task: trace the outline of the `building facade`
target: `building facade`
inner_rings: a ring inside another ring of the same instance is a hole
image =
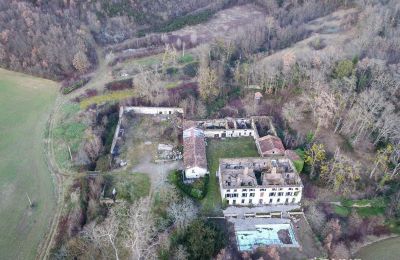
[[[250,158],[222,159],[220,160],[218,173],[221,197],[230,205],[261,205],[298,204],[301,199],[303,187],[299,176],[291,160],[283,156],[282,157],[260,158]]]

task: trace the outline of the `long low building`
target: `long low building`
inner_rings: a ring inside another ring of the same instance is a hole
[[[171,115],[175,113],[182,114],[184,112],[182,108],[176,107],[156,107],[136,106],[127,106],[124,108],[124,112],[133,112],[138,114],[157,115]]]
[[[195,127],[189,127],[183,131],[183,150],[185,173],[185,177],[189,179],[204,177],[208,172],[207,166],[205,138],[204,132],[202,130]]]
[[[278,157],[260,158],[248,158],[220,159],[218,173],[221,195],[222,199],[227,201],[229,205],[251,205],[286,204],[295,204],[299,203],[301,199],[303,186],[300,178],[291,160],[283,156]]]

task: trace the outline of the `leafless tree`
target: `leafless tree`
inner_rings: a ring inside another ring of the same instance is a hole
[[[174,220],[174,223],[178,229],[182,230],[193,220],[194,220],[197,214],[197,209],[193,202],[188,198],[183,198],[182,201],[178,202],[174,202],[170,204],[167,210],[168,215]]]
[[[150,198],[146,197],[147,198],[141,198],[128,208],[126,218],[123,235],[124,237],[124,243],[125,247],[129,249],[131,255],[131,259],[136,259],[140,260],[149,259],[157,259],[157,249],[159,242],[157,237],[157,233],[153,216],[151,212],[151,202]]]
[[[117,260],[119,260],[118,240],[117,237],[120,224],[120,221],[117,216],[114,210],[111,209],[106,219],[102,222],[98,224],[92,223],[86,226],[84,233],[85,236],[96,245],[97,248],[101,248],[104,247],[104,244],[108,244],[112,247],[114,251],[114,255]]]

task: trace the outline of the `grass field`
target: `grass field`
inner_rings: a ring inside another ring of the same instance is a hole
[[[49,225],[55,204],[55,199],[52,179],[44,161],[43,144],[44,131],[48,115],[56,96],[57,88],[54,82],[0,69],[0,177],[0,259],[34,259],[39,243],[42,239]],[[31,209],[27,200],[26,192],[36,205]]]
[[[212,212],[221,208],[221,199],[219,189],[219,185],[216,176],[216,171],[218,170],[219,158],[229,158],[252,157],[259,157],[259,155],[255,143],[254,139],[251,137],[242,137],[240,138],[232,138],[223,140],[215,139],[207,139],[207,157],[208,165],[210,172],[210,177],[208,189],[206,197],[202,201],[203,209],[207,212]]]
[[[108,102],[115,102],[134,97],[134,93],[130,90],[124,90],[120,91],[116,91],[101,95],[90,97],[85,99],[80,102],[80,108],[85,109],[91,105],[96,104],[100,104]]]

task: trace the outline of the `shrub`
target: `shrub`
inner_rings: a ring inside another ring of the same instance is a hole
[[[133,87],[132,84],[132,79],[130,78],[131,79],[127,79],[110,82],[105,85],[105,88],[110,91],[114,91],[121,90],[129,89]]]
[[[187,76],[191,77],[195,77],[196,76],[198,72],[199,64],[198,62],[193,62],[188,64],[183,67],[183,73]]]
[[[83,77],[85,78],[80,78],[78,79],[65,81],[62,83],[61,92],[65,95],[70,93],[77,89],[78,89],[82,87],[88,83],[91,78],[89,77]]]
[[[227,240],[226,233],[222,231],[221,227],[209,221],[204,221],[199,219],[192,222],[190,226],[185,230],[183,234],[177,234],[175,238],[172,240],[172,244],[184,245],[190,255],[189,259],[211,259],[213,255],[217,254],[222,248],[226,246]]]
[[[170,177],[170,181],[178,187],[178,189],[188,196],[193,198],[199,200],[203,199],[206,195],[207,193],[209,178],[209,174],[204,177],[195,181],[194,183],[190,184],[185,184],[183,181],[183,176],[182,172],[176,171],[175,171],[171,173]]]
[[[304,165],[304,161],[302,160],[296,160],[294,161],[293,162],[293,163],[298,173],[301,173],[303,169]]]
[[[166,73],[170,76],[172,76],[178,73],[178,69],[174,67],[170,67],[166,69]]]
[[[336,66],[334,70],[333,76],[340,79],[344,77],[350,77],[353,72],[354,65],[352,61],[350,60],[341,60]]]
[[[160,27],[155,29],[156,32],[169,32],[177,30],[182,28],[186,26],[189,26],[199,24],[208,21],[213,15],[215,13],[209,10],[205,10],[196,14],[183,16],[182,17],[178,17],[174,19],[170,22],[161,26]]]
[[[315,50],[320,50],[325,48],[326,46],[326,44],[323,39],[319,38],[318,38],[314,40],[309,43],[310,47],[311,47]]]

